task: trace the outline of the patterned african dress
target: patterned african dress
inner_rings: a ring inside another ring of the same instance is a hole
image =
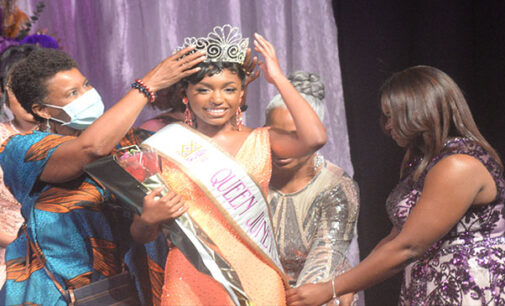
[[[331,277],[344,272],[350,268],[346,255],[353,237],[359,209],[359,196],[357,184],[340,168],[326,161],[322,168],[304,188],[294,193],[285,194],[271,187],[268,196],[273,214],[273,224],[282,264],[286,272],[297,286],[308,283],[314,283],[328,281]]]
[[[3,172],[0,167],[0,231],[2,234],[6,234],[10,236],[15,236],[23,222],[23,219],[20,212],[20,208],[21,206],[4,184],[3,179]],[[9,121],[4,123],[0,123],[0,144],[12,135],[19,133]],[[5,248],[0,247],[0,288],[2,287],[5,281]]]
[[[404,305],[505,305],[505,223],[504,214],[505,192],[505,183],[502,172],[497,163],[483,148],[471,140],[463,138],[456,138],[447,142],[442,153],[433,159],[417,181],[413,181],[413,173],[417,164],[411,164],[411,173],[407,175],[391,193],[387,201],[387,210],[390,218],[396,228],[400,231],[411,211],[416,204],[422,192],[425,178],[429,170],[440,160],[452,154],[462,154],[469,155],[477,159],[486,167],[496,183],[497,191],[497,197],[492,203],[482,206],[471,207],[454,227],[441,239],[437,242],[422,256],[406,266],[399,304]]]
[[[47,184],[38,179],[54,150],[74,137],[34,131],[29,133],[10,137],[0,148],[0,164],[4,170],[5,184],[22,205],[21,212],[25,220],[17,239],[7,247],[6,255],[7,273],[7,280],[0,293],[0,305],[24,304],[64,305],[68,304],[63,296],[64,290],[78,288],[93,282],[122,272],[125,267],[142,260],[130,248],[129,226],[131,221],[131,213],[106,203],[113,201],[112,195],[86,175],[62,184]],[[124,146],[140,142],[149,135],[145,132],[131,130],[119,146]],[[150,261],[143,256],[144,265]],[[144,256],[147,251],[143,249]]]

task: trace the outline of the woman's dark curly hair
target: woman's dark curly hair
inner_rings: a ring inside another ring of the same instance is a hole
[[[77,63],[67,54],[60,50],[43,48],[39,48],[30,53],[30,55],[16,65],[11,73],[11,77],[9,86],[20,103],[27,112],[33,115],[36,120],[43,121],[43,119],[35,114],[32,110],[32,105],[36,103],[43,103],[48,94],[47,85],[47,81],[59,72],[69,70],[73,68],[78,68]]]
[[[212,76],[220,73],[226,69],[233,73],[237,75],[241,81],[242,88],[245,84],[246,74],[242,65],[238,63],[226,62],[204,62],[194,66],[202,69],[188,77],[183,80],[183,85],[185,89],[189,83],[196,84],[200,82],[204,77],[208,76]]]
[[[0,55],[0,88],[2,93],[5,93],[6,88],[12,68],[20,61],[28,56],[31,52],[39,47],[33,44],[25,44],[21,45],[12,45],[5,49]],[[0,101],[0,106],[5,103],[9,106],[8,99],[8,94],[2,94]]]
[[[167,88],[158,91],[156,100],[152,103],[150,105],[161,111],[184,112],[185,108],[181,101],[184,95],[183,83],[181,81]]]

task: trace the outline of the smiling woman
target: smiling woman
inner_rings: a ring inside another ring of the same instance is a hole
[[[213,128],[221,129],[222,125],[230,124],[234,125],[238,130],[240,124],[237,125],[237,118],[233,122],[232,118],[240,116],[237,112],[244,92],[245,71],[237,64],[227,65],[223,63],[217,63],[210,66],[203,67],[199,72],[187,79],[186,90],[186,95],[196,119],[196,126],[199,131],[209,131],[207,133],[211,134]]]
[[[281,305],[285,303],[284,289],[287,284],[273,239],[272,228],[268,207],[264,195],[268,190],[272,164],[271,154],[287,158],[312,154],[326,142],[326,132],[317,115],[282,73],[273,46],[259,34],[255,34],[255,50],[265,58],[259,65],[267,81],[274,85],[283,97],[294,119],[297,130],[294,134],[274,128],[251,129],[243,125],[240,106],[243,98],[246,75],[243,64],[246,57],[248,39],[243,39],[237,28],[226,25],[215,29],[206,37],[185,39],[185,45],[195,45],[197,49],[205,50],[207,55],[203,63],[198,64],[199,71],[183,80],[186,127],[169,125],[155,134],[149,143],[154,146],[157,142],[166,149],[163,176],[170,186],[180,197],[180,201],[184,206],[175,217],[187,211],[189,216],[199,226],[195,233],[200,239],[201,244],[212,250],[215,272],[211,277],[194,264],[194,258],[205,253],[189,250],[179,245],[181,239],[177,236],[166,262],[162,303],[168,305],[192,304],[227,305],[240,304]],[[164,198],[149,197],[145,198],[143,214],[136,218],[131,228],[132,235],[138,242],[147,242],[155,237],[160,223],[167,220],[159,216],[166,216],[171,209],[159,204]],[[223,194],[217,194],[211,177],[228,170],[227,183],[235,182]]]

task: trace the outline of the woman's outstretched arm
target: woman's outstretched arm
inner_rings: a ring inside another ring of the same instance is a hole
[[[148,99],[136,89],[132,89],[118,102],[100,117],[79,136],[73,140],[66,142],[56,149],[50,158],[41,175],[40,179],[45,182],[54,183],[66,182],[81,175],[85,165],[99,158],[109,154],[131,127],[144,107],[148,103]],[[188,47],[167,58],[146,74],[142,79],[146,86],[155,91],[168,87],[185,77],[196,72],[199,68],[191,68],[203,60],[203,54],[198,52],[186,56],[180,59],[184,55],[191,51],[194,47]]]
[[[265,61],[258,64],[264,73],[266,80],[277,88],[293,118],[296,128],[296,133],[291,133],[278,129],[270,129],[271,147],[276,156],[283,157],[296,157],[310,154],[314,152],[325,144],[327,140],[326,130],[317,115],[312,108],[294,87],[286,77],[280,68],[273,45],[260,35],[256,33],[254,42],[255,50],[263,55]]]
[[[376,249],[356,267],[334,279],[336,296],[365,289],[401,271],[406,264],[422,255],[426,250],[450,231],[457,222],[461,219],[472,204],[477,205],[490,203],[496,196],[496,186],[490,174],[482,163],[470,156],[457,154],[445,158],[436,164],[427,174],[421,197],[409,216],[402,230],[392,239]],[[322,284],[311,284],[287,291],[288,305],[318,305],[328,302],[332,297],[332,285],[330,281]]]

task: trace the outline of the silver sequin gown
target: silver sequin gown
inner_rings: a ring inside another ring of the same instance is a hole
[[[470,208],[457,224],[442,239],[437,242],[420,258],[406,265],[399,303],[399,305],[432,305],[436,306],[451,305],[505,305],[505,240],[504,236],[505,228],[504,210],[505,196],[505,184],[502,173],[494,159],[481,147],[468,139],[456,138],[447,143],[442,153],[434,159],[416,182],[412,179],[413,172],[406,176],[392,192],[388,198],[386,206],[390,218],[397,229],[401,230],[411,210],[416,204],[421,194],[426,174],[440,159],[452,154],[466,154],[474,157],[484,164],[495,181],[498,190],[496,200],[487,205]],[[411,173],[416,168],[415,162],[411,167]]]
[[[296,281],[296,286],[307,283],[315,283],[329,280],[333,276],[341,273],[350,268],[346,255],[354,233],[355,224],[358,216],[359,204],[358,186],[342,169],[326,161],[322,168],[303,190],[290,194],[286,194],[271,188],[268,196],[273,215],[273,225],[279,249],[281,261],[286,273]]]

